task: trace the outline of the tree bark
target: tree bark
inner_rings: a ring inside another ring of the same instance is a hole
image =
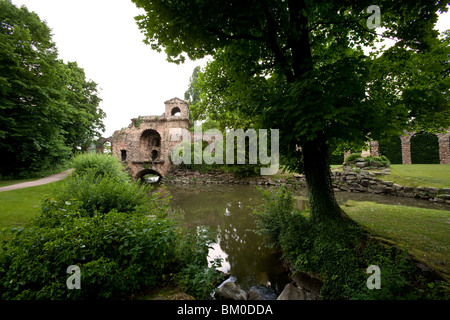
[[[302,149],[304,164],[304,171],[307,183],[309,194],[309,199],[312,221],[319,222],[331,219],[336,219],[347,218],[346,214],[340,207],[335,197],[332,182],[330,168],[328,158],[328,147],[324,137],[320,137],[302,144]]]

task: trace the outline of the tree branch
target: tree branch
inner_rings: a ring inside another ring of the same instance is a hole
[[[278,43],[278,38],[276,30],[277,30],[276,26],[276,22],[273,17],[266,2],[264,2],[263,7],[264,14],[266,19],[268,28],[267,33],[267,44],[270,49],[274,54],[275,60],[275,64],[280,66],[288,81],[289,82],[293,82],[294,78],[294,74],[290,66],[287,62],[284,56],[283,52]]]

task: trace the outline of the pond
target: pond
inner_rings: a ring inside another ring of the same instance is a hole
[[[216,242],[210,252],[210,259],[223,258],[222,265],[220,270],[231,275],[235,281],[243,290],[247,291],[251,288],[259,292],[263,299],[275,299],[281,292],[286,284],[290,281],[276,251],[268,248],[264,244],[264,238],[251,230],[255,228],[255,217],[251,214],[252,208],[261,204],[261,197],[255,186],[245,185],[174,185],[168,184],[166,189],[172,196],[171,207],[176,211],[177,217],[186,227],[206,226],[215,234]],[[344,203],[348,200],[367,201],[375,201],[379,203],[422,207],[448,210],[448,206],[417,199],[378,195],[366,193],[336,192],[336,197],[340,203]],[[306,189],[300,189],[295,192],[296,196],[304,197],[307,206]]]

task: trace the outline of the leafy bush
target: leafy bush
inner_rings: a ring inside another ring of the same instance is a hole
[[[86,215],[94,215],[97,211],[101,213],[107,213],[113,210],[125,213],[130,213],[140,210],[157,215],[163,215],[167,213],[160,210],[161,206],[152,206],[156,199],[157,194],[150,195],[151,187],[147,185],[142,185],[130,181],[121,164],[116,158],[107,155],[91,154],[84,154],[74,158],[72,162],[75,170],[72,174],[58,185],[58,189],[54,190],[53,195],[53,199],[61,205],[67,201],[77,204],[79,211]]]
[[[11,241],[4,243],[0,258],[0,291],[3,299],[67,299],[118,298],[149,287],[162,280],[165,269],[172,263],[176,241],[176,231],[174,222],[166,218],[149,217],[143,214],[129,214],[112,211],[106,214],[98,213],[91,217],[86,217],[79,213],[76,207],[69,204],[62,208],[51,206],[28,227],[15,235]],[[71,265],[78,265],[81,270],[81,290],[68,290],[66,286],[66,268]]]
[[[364,160],[366,164],[366,166],[384,167],[390,165],[390,163],[389,159],[385,156],[376,156],[378,157],[368,156],[370,157],[365,157]]]
[[[175,220],[167,218],[170,198],[156,192],[150,193],[144,186],[124,180],[120,173],[115,174],[106,166],[96,166],[83,159],[83,164],[76,168],[75,173],[66,180],[54,196],[43,201],[41,212],[26,228],[5,230],[0,236],[0,282],[0,296],[4,299],[88,299],[125,298],[156,285],[174,280],[199,299],[205,297],[216,277],[214,266],[207,266],[208,240],[201,233],[192,235],[179,228]],[[71,264],[81,268],[81,290],[69,290],[66,285],[67,269]],[[97,163],[107,164],[103,157]]]
[[[245,153],[245,164],[237,164],[237,145],[234,151],[235,158],[233,164],[225,164],[226,160],[226,147],[224,141],[223,156],[223,164],[207,164],[203,159],[202,163],[195,163],[195,157],[203,156],[203,151],[208,145],[208,141],[201,141],[203,142],[187,143],[183,143],[178,146],[179,157],[182,157],[185,150],[191,150],[190,155],[190,163],[184,163],[180,164],[181,169],[194,170],[203,173],[222,171],[230,172],[238,177],[249,177],[259,175],[260,173],[261,164],[249,164],[249,154],[248,149]],[[196,150],[202,150],[197,152]]]
[[[359,158],[363,158],[362,157],[360,153],[352,153],[345,157],[344,163],[345,161],[345,164],[352,164],[356,163]]]
[[[83,175],[74,173],[63,181],[54,192],[54,199],[60,203],[64,203],[65,201],[76,202],[80,211],[88,215],[92,215],[97,211],[102,213],[106,213],[114,209],[120,212],[131,213],[140,208],[145,211],[151,202],[151,198],[148,196],[150,192],[150,186],[124,181],[120,177],[112,176],[103,176],[90,174],[91,170],[85,170]]]
[[[215,272],[214,266],[208,267],[206,258],[208,250],[207,242],[202,235],[190,234],[179,228],[175,220],[149,215],[145,212],[122,213],[115,210],[107,213],[96,212],[91,217],[78,210],[78,204],[66,201],[62,207],[58,202],[48,199],[43,207],[42,212],[27,228],[9,231],[0,247],[0,296],[5,299],[91,299],[124,298],[148,289],[156,285],[167,283],[172,280],[197,298],[203,298],[212,290],[218,276]],[[67,290],[66,281],[69,276],[66,271],[70,265],[78,265],[81,270],[81,290]],[[168,211],[168,203],[154,198],[154,207],[159,207],[160,211]],[[195,247],[189,246],[195,242]]]
[[[95,177],[100,177],[107,176],[119,178],[125,180],[129,178],[124,170],[124,168],[120,162],[115,158],[109,155],[89,153],[85,153],[77,156],[72,159],[72,166],[75,170],[74,173],[80,175],[87,175]]]
[[[210,261],[210,266],[205,258],[209,252],[210,245],[213,241],[213,237],[209,230],[199,226],[196,234],[189,233],[185,233],[175,249],[177,260],[184,266],[181,270],[175,277],[176,283],[189,294],[198,299],[209,299],[214,288],[223,280],[223,275],[216,270],[221,264],[221,260]]]
[[[448,284],[437,278],[427,278],[406,253],[399,249],[382,242],[351,220],[331,220],[319,223],[312,223],[308,218],[308,211],[301,212],[295,208],[291,193],[283,186],[277,192],[261,190],[263,205],[253,211],[258,216],[257,225],[257,232],[267,236],[269,245],[280,248],[284,259],[294,272],[308,272],[319,276],[323,283],[320,293],[322,299],[448,299]],[[369,290],[366,285],[368,275],[366,271],[369,265],[378,265],[383,272],[381,290]]]
[[[335,144],[331,143],[329,146],[328,155],[329,153],[329,164],[332,165],[342,165],[344,161],[344,152],[340,146],[336,146]]]
[[[345,158],[345,164],[348,165],[355,164],[360,159],[361,159],[365,162],[365,166],[372,166],[381,167],[387,166],[391,165],[389,159],[385,156],[381,156],[373,157],[375,156],[362,157],[360,153],[352,153]]]

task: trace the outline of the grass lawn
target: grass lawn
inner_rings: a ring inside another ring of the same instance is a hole
[[[35,187],[0,192],[0,230],[5,227],[11,227],[22,226],[32,219],[39,211],[41,201],[44,195],[49,194],[58,182],[48,184]]]
[[[350,217],[383,238],[389,240],[402,248],[407,250],[412,256],[439,271],[450,280],[450,211],[428,209],[412,207],[377,204],[373,202],[358,202],[350,200],[345,204],[344,209]]]
[[[413,164],[407,165],[395,164],[391,166],[391,173],[392,174],[380,177],[384,180],[393,181],[403,186],[418,187],[418,186],[444,188],[450,188],[450,165],[446,164]]]

